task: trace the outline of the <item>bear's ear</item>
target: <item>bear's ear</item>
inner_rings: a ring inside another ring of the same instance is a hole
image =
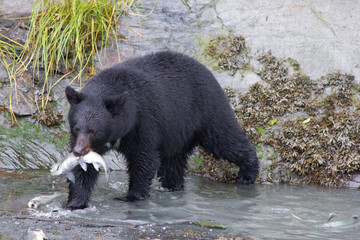
[[[118,114],[123,106],[127,100],[129,96],[129,93],[126,91],[119,96],[113,97],[109,97],[104,100],[105,105],[109,112],[110,112],[114,115]]]
[[[68,102],[72,105],[74,105],[80,103],[83,98],[83,95],[72,88],[73,87],[67,86],[65,90],[65,92]]]

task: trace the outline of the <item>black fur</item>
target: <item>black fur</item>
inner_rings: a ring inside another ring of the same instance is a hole
[[[145,199],[149,197],[149,190],[152,179],[158,174],[163,187],[173,190],[182,189],[184,182],[184,176],[187,165],[187,158],[195,146],[199,145],[216,157],[225,159],[239,166],[238,182],[242,184],[250,184],[254,182],[258,174],[258,161],[254,147],[238,124],[237,120],[226,96],[211,72],[201,64],[186,56],[171,52],[161,52],[154,54],[132,59],[101,72],[88,82],[81,92],[76,92],[70,87],[66,87],[66,96],[71,105],[69,116],[71,132],[71,151],[76,150],[76,155],[85,155],[90,148],[102,155],[108,150],[105,143],[111,143],[126,157],[129,177],[129,190],[127,196],[129,200]],[[96,182],[98,174],[92,170],[86,173],[78,167],[73,170],[76,177],[75,184],[70,183],[70,189],[67,207],[71,209],[83,208],[87,206],[91,192]],[[118,139],[122,139],[119,146],[114,144]]]

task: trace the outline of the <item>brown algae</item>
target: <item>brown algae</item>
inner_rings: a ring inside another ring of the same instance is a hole
[[[213,66],[216,70],[229,71],[229,75],[234,75],[238,69],[242,69],[248,65],[248,60],[247,55],[248,49],[246,45],[244,37],[240,36],[231,36],[233,35],[223,36],[222,35],[214,38],[209,41],[205,47],[203,53],[207,61],[214,62],[214,66]]]
[[[308,76],[301,74],[300,64],[295,60],[291,59],[282,60],[277,58],[269,52],[258,57],[257,60],[260,64],[260,68],[254,72],[260,76],[262,81],[251,86],[248,92],[243,93],[230,88],[224,89],[233,107],[240,124],[246,132],[247,135],[256,146],[259,159],[261,163],[261,171],[258,180],[263,181],[282,183],[298,183],[303,182],[336,187],[344,185],[344,180],[350,179],[352,175],[360,172],[360,116],[359,112],[360,108],[359,86],[354,81],[354,76],[338,72],[334,72],[315,80],[311,80]],[[235,182],[237,173],[236,166],[223,161],[207,160],[212,158],[201,150],[197,157],[208,161],[201,161],[195,172],[208,175],[221,182]],[[214,47],[214,43],[222,42],[225,37],[219,37],[207,46],[205,53],[219,54],[219,50]],[[236,68],[227,68],[231,72]],[[232,42],[228,37],[230,46]]]
[[[48,105],[41,111],[38,111],[37,114],[33,114],[32,117],[34,118],[41,124],[48,127],[51,127],[59,125],[63,122],[63,116],[61,112],[56,112],[53,108]]]

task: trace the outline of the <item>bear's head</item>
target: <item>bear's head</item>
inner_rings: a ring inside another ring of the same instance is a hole
[[[125,92],[115,97],[102,97],[98,94],[91,95],[78,92],[69,86],[65,90],[67,99],[70,104],[70,109],[68,118],[69,120],[71,134],[70,145],[71,150],[75,156],[83,156],[92,150],[100,154],[104,154],[109,149],[108,145],[117,141],[127,133],[133,124],[131,123],[134,113],[129,106],[129,93]]]

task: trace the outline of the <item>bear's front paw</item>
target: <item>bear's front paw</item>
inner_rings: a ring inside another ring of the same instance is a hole
[[[163,191],[167,191],[169,192],[183,190],[184,188],[183,184],[172,184],[162,183],[162,185]]]
[[[129,200],[127,201],[132,201],[143,200],[148,199],[150,195],[147,193],[131,192],[129,192],[126,197]]]
[[[66,204],[65,208],[64,206],[65,209],[73,211],[73,210],[84,209],[88,207],[86,204],[79,204],[73,203],[69,202],[71,203]]]

